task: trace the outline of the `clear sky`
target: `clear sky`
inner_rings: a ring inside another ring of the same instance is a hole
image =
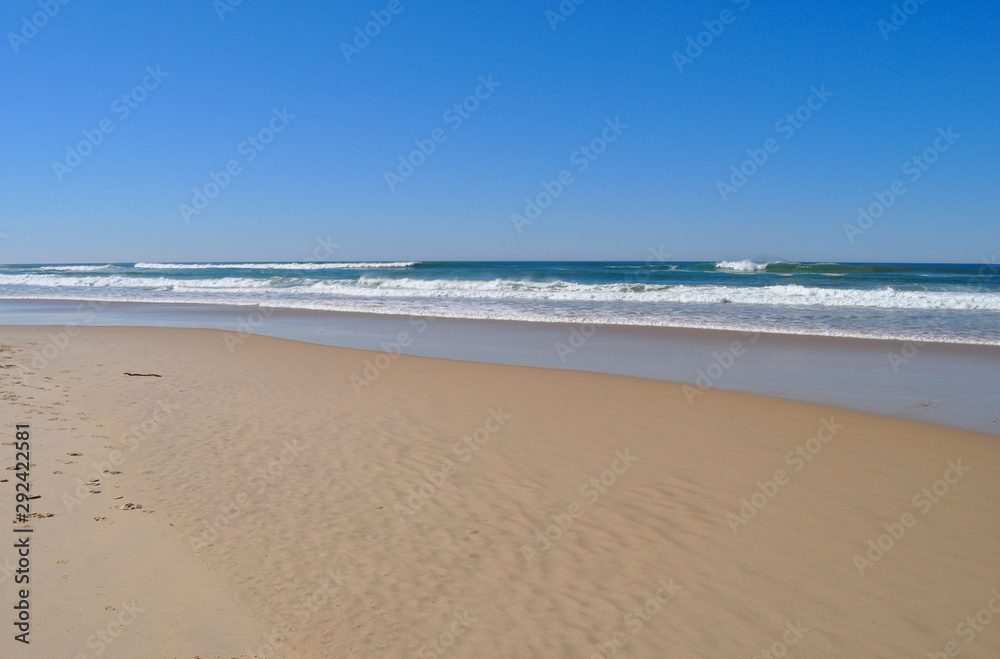
[[[654,247],[679,260],[752,259],[977,262],[1000,251],[1000,73],[995,2],[821,0],[795,3],[752,0],[673,3],[626,1],[464,3],[399,0],[268,2],[264,0],[182,0],[162,4],[119,0],[7,0],[0,10],[3,126],[0,165],[0,261],[9,263],[239,260],[553,260],[645,260]],[[875,218],[859,221],[858,207],[874,205]],[[548,206],[538,214],[527,207],[526,197]],[[331,251],[317,249],[319,239],[340,245]]]

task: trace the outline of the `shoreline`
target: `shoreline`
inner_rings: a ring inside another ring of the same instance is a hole
[[[800,657],[924,655],[946,646],[958,621],[980,609],[1000,579],[998,539],[991,530],[1000,489],[1000,447],[991,436],[798,402],[711,389],[688,406],[681,385],[605,374],[400,356],[358,393],[351,384],[380,354],[253,335],[231,353],[220,331],[93,327],[81,332],[39,373],[4,368],[2,406],[37,417],[38,506],[56,516],[35,521],[53,559],[70,561],[39,572],[36,632],[46,642],[66,641],[52,656],[77,650],[121,598],[105,567],[80,572],[84,558],[103,556],[111,541],[148,577],[127,579],[136,600],[160,602],[163,612],[126,627],[114,648],[131,656],[197,654],[203,657],[412,656],[447,641],[450,656],[594,656],[625,640],[630,657],[661,657],[666,646],[687,657],[750,656],[780,640],[788,624],[802,633],[793,652]],[[41,346],[51,328],[2,328],[4,367]],[[66,513],[62,502],[101,460],[114,462],[83,515]],[[172,638],[168,633],[189,614],[229,636]],[[987,628],[963,654],[986,657],[1000,649],[999,630]],[[175,604],[187,574],[201,564],[204,594]],[[940,481],[948,491],[926,509],[920,492]],[[109,524],[116,534],[81,533],[74,524]],[[140,504],[140,510],[117,511],[120,500]],[[636,606],[649,606],[644,618],[628,617]],[[869,539],[888,548],[870,554]]]
[[[94,298],[26,298],[22,299],[0,299],[0,319],[12,315],[44,319],[47,315],[67,317],[71,309],[98,309],[102,312],[119,311],[122,317],[132,314],[153,312],[151,316],[231,316],[238,310],[242,318],[255,313],[262,313],[265,317],[278,316],[309,318],[368,317],[391,319],[418,317],[439,320],[478,323],[516,323],[531,326],[564,325],[586,325],[634,330],[669,331],[725,332],[737,334],[755,333],[783,337],[803,337],[821,339],[904,342],[929,344],[979,346],[1000,348],[1000,341],[947,339],[879,334],[825,333],[802,331],[780,331],[773,328],[696,325],[671,325],[609,322],[598,320],[535,318],[530,319],[520,318],[475,317],[462,315],[383,313],[372,311],[317,309],[256,304],[222,304],[215,302],[168,302],[103,300]],[[45,314],[33,314],[17,308],[20,304],[26,307],[51,307]],[[45,322],[29,322],[17,323],[3,322],[0,326],[50,324]],[[172,327],[177,325],[134,325],[153,327]],[[197,327],[201,329],[220,329],[215,327]]]
[[[48,327],[80,322],[80,328],[104,326],[135,327],[179,327],[223,330],[231,335],[227,346],[235,350],[252,336],[268,336],[325,345],[473,362],[529,366],[613,374],[686,384],[702,392],[713,389],[780,397],[936,424],[1000,436],[1000,383],[994,375],[1000,367],[1000,346],[948,343],[920,343],[892,340],[767,333],[754,334],[725,330],[478,320],[317,311],[191,305],[113,304],[82,317],[76,306],[37,301],[34,313],[13,314],[0,302],[0,318],[7,322],[48,320]],[[733,354],[733,343],[740,343],[741,355]],[[399,341],[401,334],[407,336],[408,346]]]

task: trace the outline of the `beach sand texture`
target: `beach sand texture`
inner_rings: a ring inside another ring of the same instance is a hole
[[[784,650],[789,657],[925,657],[954,643],[964,657],[1000,657],[1000,442],[988,436],[815,405],[709,390],[689,401],[680,385],[596,374],[385,355],[251,336],[229,349],[223,331],[87,327],[43,366],[30,364],[53,328],[6,328],[0,335],[4,441],[11,441],[14,423],[32,424],[34,509],[55,514],[32,522],[40,549],[34,556],[32,652],[12,656],[213,657],[753,657]],[[86,643],[95,630],[117,619],[125,600],[144,609],[99,656]],[[992,601],[997,609],[987,624],[958,627]],[[3,509],[13,511],[13,486],[0,482]],[[4,446],[4,464],[13,464],[14,448]],[[100,482],[79,492],[97,470]]]

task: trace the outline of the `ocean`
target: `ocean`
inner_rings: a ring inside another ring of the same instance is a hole
[[[810,263],[733,261],[729,262],[542,262],[140,263],[0,266],[0,300],[65,300],[265,307],[459,318],[722,329],[756,332],[1000,345],[1000,266],[994,262],[975,264]]]

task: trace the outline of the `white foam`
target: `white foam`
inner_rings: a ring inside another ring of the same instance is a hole
[[[715,264],[716,269],[737,271],[738,272],[757,272],[766,270],[768,263],[759,263],[748,260],[741,260],[739,261],[722,261]]]
[[[134,269],[260,269],[291,270],[322,270],[405,268],[420,264],[417,260],[407,262],[352,262],[330,263],[309,262],[269,263],[221,263],[217,264],[203,263],[184,264],[172,263],[134,263]]]
[[[117,267],[117,266],[110,264],[104,265],[89,265],[45,266],[40,266],[41,270],[76,272],[101,271],[113,269]]]
[[[361,300],[387,298],[537,301],[624,303],[634,302],[709,305],[728,304],[815,307],[850,307],[905,310],[975,310],[1000,311],[1000,293],[925,291],[902,291],[887,287],[876,289],[852,289],[809,287],[796,284],[752,287],[625,284],[580,284],[561,281],[540,282],[521,280],[435,280],[363,276],[356,280],[325,280],[273,277],[267,279],[234,277],[193,279],[118,275],[79,277],[54,274],[0,274],[0,286],[24,286],[65,289],[70,292],[85,289],[120,289],[124,291],[169,290],[176,294],[212,291],[220,305],[230,303],[234,296],[266,290],[273,295],[306,299],[340,297]],[[628,314],[627,307],[615,307],[614,312]]]
[[[231,277],[215,279],[197,279],[187,280],[162,277],[140,277],[124,275],[111,275],[99,277],[80,277],[52,274],[26,274],[6,275],[0,274],[0,286],[28,286],[52,288],[79,289],[104,288],[130,290],[166,289],[177,290],[186,288],[191,290],[206,289],[216,289],[234,291],[243,291],[271,287],[280,278],[268,279],[235,278]]]

